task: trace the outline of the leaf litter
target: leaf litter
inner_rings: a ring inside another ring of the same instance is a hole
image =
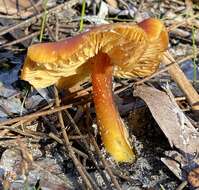
[[[198,124],[195,116],[190,109],[190,104],[188,111],[184,113],[180,110],[173,96],[179,90],[170,79],[168,74],[161,74],[156,78],[145,80],[150,87],[145,85],[137,86],[132,95],[132,81],[117,81],[115,88],[118,106],[129,129],[131,139],[135,144],[138,156],[137,162],[133,165],[119,165],[113,162],[103,150],[99,136],[94,133],[94,138],[98,143],[98,148],[102,151],[97,153],[90,136],[93,131],[91,124],[96,123],[91,98],[91,89],[86,87],[80,88],[80,92],[68,99],[73,106],[62,112],[69,140],[72,145],[70,151],[73,150],[80,166],[75,166],[70,157],[68,150],[64,148],[57,114],[34,117],[34,112],[45,111],[53,108],[54,97],[48,88],[38,91],[30,89],[26,97],[27,89],[20,86],[21,82],[18,77],[25,53],[20,51],[21,45],[26,48],[33,41],[41,25],[35,21],[34,15],[40,14],[40,8],[22,15],[21,21],[20,16],[14,13],[10,15],[2,14],[1,23],[5,27],[1,30],[0,34],[11,34],[12,38],[1,35],[0,40],[3,48],[8,48],[1,52],[1,57],[11,68],[0,71],[0,79],[1,83],[0,90],[0,120],[10,119],[21,115],[32,114],[32,118],[11,123],[0,125],[0,145],[1,149],[0,174],[1,184],[11,189],[24,189],[28,184],[28,187],[45,189],[85,189],[83,177],[88,179],[93,189],[114,189],[159,189],[163,187],[167,189],[176,189],[180,183],[177,179],[186,182],[186,188],[193,188],[188,183],[196,187],[199,179],[193,174],[198,166]],[[85,30],[93,24],[105,23],[116,20],[134,19],[138,21],[149,16],[158,16],[163,15],[166,25],[173,29],[171,33],[171,43],[170,52],[178,58],[192,53],[190,24],[199,22],[197,18],[190,18],[188,25],[182,24],[186,19],[184,15],[179,13],[186,9],[187,4],[181,1],[166,2],[157,2],[119,1],[96,1],[95,4],[99,12],[91,2],[86,1],[89,8],[85,17]],[[45,34],[45,40],[61,39],[78,33],[78,24],[81,6],[77,1],[57,2],[49,2],[49,10],[52,5],[56,5],[49,14]],[[189,58],[187,63],[183,63],[183,70],[185,69],[189,79],[193,79],[192,67],[188,68],[188,63],[192,63]],[[169,88],[159,90],[157,86],[165,84],[164,79],[172,88],[172,93]],[[84,174],[80,177],[77,172],[77,167],[81,167]],[[10,18],[18,18],[17,22],[5,22]],[[186,31],[186,37],[176,26],[180,23],[179,28]],[[145,100],[146,106],[140,99],[132,97],[136,95]],[[113,173],[107,173],[107,164]],[[34,34],[24,43],[26,38],[29,34]],[[101,159],[101,156],[105,157],[105,166]],[[198,8],[193,8],[197,15]],[[63,19],[63,15],[67,15],[67,19]],[[20,39],[15,35],[19,32]],[[23,16],[28,16],[25,22]],[[17,49],[17,54],[12,54]],[[16,30],[10,30],[16,26]],[[66,97],[70,96],[69,91]],[[14,38],[14,43],[10,44]],[[147,104],[150,111],[146,108]],[[177,176],[176,179],[172,173]],[[167,167],[162,164],[161,160]]]

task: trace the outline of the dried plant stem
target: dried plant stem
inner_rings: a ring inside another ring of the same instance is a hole
[[[0,125],[0,130],[5,129],[6,129],[13,132],[17,133],[24,136],[29,137],[36,139],[41,139],[41,138],[35,135],[29,133],[25,131],[19,130],[21,129],[16,129],[9,126],[5,126],[1,127]]]
[[[18,117],[11,119],[10,119],[0,122],[0,126],[7,125],[17,122],[25,122],[41,116],[48,115],[55,113],[59,111],[61,111],[76,105],[83,104],[89,101],[90,100],[84,100],[86,101],[76,102],[75,103],[62,106],[56,107],[51,107],[51,109],[50,110],[40,111],[33,113],[30,114],[25,116]]]
[[[198,94],[191,84],[188,80],[187,78],[174,59],[169,53],[170,52],[166,52],[163,58],[163,62],[166,66],[167,65],[173,62],[174,63],[168,70],[173,80],[178,84],[181,89],[185,94],[192,108],[192,110],[199,110],[199,96]]]
[[[83,182],[84,182],[88,189],[93,189],[91,183],[88,178],[86,174],[85,176],[85,170],[84,172],[83,167],[82,165],[76,157],[72,147],[69,141],[68,135],[67,134],[65,128],[63,117],[61,111],[59,111],[58,114],[59,121],[61,125],[62,134],[64,139],[64,144],[69,153],[69,155],[73,162],[76,167],[77,170],[82,178]],[[58,92],[56,88],[54,88],[55,90],[56,105],[59,106],[60,106],[60,101],[58,96]]]
[[[87,151],[91,160],[92,160],[97,170],[98,170],[107,186],[108,189],[112,189],[109,181],[104,173],[100,168],[99,165],[96,160],[91,150],[90,151],[90,147],[87,141],[85,140],[87,139],[82,138],[84,139],[81,139],[84,144]],[[81,132],[75,122],[71,116],[68,112],[67,109],[65,112],[67,116],[73,125],[73,126],[78,134],[78,135],[83,136]],[[105,168],[106,170],[106,167]]]
[[[7,121],[0,122],[0,126],[7,125],[20,121],[25,122],[23,121],[27,121],[31,119],[46,115],[52,114],[57,112],[60,111],[64,110],[68,108],[72,107],[72,104],[67,105],[58,107],[57,107],[53,109],[39,112],[34,113],[24,116],[18,117],[11,119],[5,120]]]
[[[62,139],[61,139],[55,135],[55,134],[51,132],[51,134],[50,132],[48,136],[58,142],[58,143],[63,145],[63,143]],[[79,150],[73,147],[72,146],[73,151],[86,159],[88,159],[88,158],[87,154],[86,154]],[[68,137],[70,141],[70,136],[68,136]]]
[[[196,30],[194,25],[192,25],[192,45],[193,59],[192,58],[193,64],[193,81],[196,82],[197,78],[197,65],[196,60],[197,62],[196,49]]]
[[[29,39],[34,37],[38,35],[38,34],[41,32],[37,31],[35,32],[34,32],[30,34],[16,40],[12,41],[8,43],[6,43],[1,46],[0,47],[2,48],[6,48],[6,47],[14,45],[22,42]]]

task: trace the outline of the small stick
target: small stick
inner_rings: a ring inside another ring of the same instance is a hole
[[[111,190],[112,188],[108,179],[107,180],[107,176],[104,173],[100,168],[91,150],[90,151],[90,147],[87,141],[85,140],[87,139],[82,138],[84,139],[81,139],[85,146],[89,154],[90,159],[92,160],[96,168],[99,172],[107,186],[108,187],[106,188]],[[77,135],[83,136],[81,132],[75,122],[71,116],[68,112],[67,109],[65,112],[67,116],[73,125],[75,129],[75,131],[79,134]]]
[[[24,116],[18,117],[11,119],[6,120],[2,122],[0,122],[0,126],[7,125],[20,121],[24,121],[25,119],[25,121],[31,119],[46,115],[49,115],[57,112],[60,111],[64,110],[68,108],[72,107],[72,104],[67,105],[63,106],[62,106],[54,108],[54,109],[42,111],[41,112],[37,112]]]
[[[40,111],[27,115],[19,117],[14,118],[12,119],[8,119],[4,121],[0,122],[0,126],[7,125],[20,121],[21,122],[25,122],[29,120],[34,120],[32,119],[37,118],[41,116],[48,115],[55,113],[59,111],[65,110],[72,107],[73,106],[80,105],[78,104],[83,104],[89,101],[90,100],[86,100],[84,101],[79,101],[72,104],[70,104],[62,106],[56,107],[52,107],[51,110]]]
[[[88,135],[76,135],[70,136],[69,134],[69,139],[72,140],[79,140],[88,138]]]
[[[21,124],[23,124],[27,122],[31,122],[36,120],[35,119],[33,116],[32,119],[26,119],[20,120],[16,122],[12,122],[15,123],[10,126],[13,128],[15,128],[21,126]],[[41,108],[40,111],[44,111],[52,107],[54,105],[51,103],[49,104],[48,105]],[[11,119],[9,119],[4,122],[6,122],[10,120],[13,120]],[[2,126],[4,125],[1,125],[1,121],[0,124],[0,126]],[[19,118],[23,117],[25,116],[22,116]],[[16,118],[12,118],[14,119]],[[5,125],[7,125],[6,123]]]
[[[50,137],[54,140],[60,144],[64,145],[63,144],[63,141],[53,133],[51,133],[53,132],[49,133],[49,137]],[[72,147],[73,151],[86,159],[88,159],[88,155],[86,154],[74,147]]]
[[[0,46],[2,48],[6,48],[6,47],[20,43],[28,39],[32,38],[36,36],[41,32],[37,31],[35,32],[34,32],[31,34],[25,36],[19,39],[12,41],[8,43],[6,43]]]
[[[189,82],[187,78],[174,59],[169,53],[170,52],[165,52],[162,62],[166,65],[173,63],[171,62],[175,63],[173,65],[169,67],[168,71],[172,78],[179,86],[184,93],[188,100],[192,108],[192,110],[199,110],[199,96],[197,92],[193,87],[191,83]]]
[[[88,176],[86,175],[82,165],[79,161],[75,155],[75,154],[70,143],[68,136],[66,132],[63,118],[61,111],[59,111],[58,114],[59,121],[61,125],[62,134],[64,139],[63,140],[65,147],[68,150],[69,154],[69,155],[73,162],[76,167],[76,168],[83,180],[88,189],[93,189],[92,185],[89,179],[88,180]],[[58,106],[60,106],[60,101],[58,96],[58,92],[55,86],[54,90],[55,88],[55,92],[56,104]]]
[[[41,139],[42,138],[35,135],[29,133],[25,131],[19,130],[21,129],[17,129],[7,126],[0,126],[0,130],[5,129],[19,134],[25,136],[37,139]]]

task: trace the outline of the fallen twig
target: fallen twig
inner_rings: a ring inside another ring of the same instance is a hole
[[[52,114],[65,109],[72,107],[72,104],[70,104],[68,105],[62,106],[54,108],[51,108],[51,110],[47,110],[39,112],[34,113],[27,115],[19,117],[18,117],[11,119],[6,120],[2,122],[0,122],[0,126],[7,125],[20,121],[22,121],[23,122],[28,120],[31,119],[46,115]]]
[[[88,174],[87,176],[84,169],[83,171],[83,167],[82,165],[76,157],[73,149],[72,148],[71,144],[70,144],[68,136],[66,132],[64,122],[61,111],[58,111],[58,115],[59,121],[61,125],[62,134],[64,139],[64,144],[69,153],[70,158],[72,159],[74,164],[76,167],[76,168],[83,180],[83,181],[87,187],[89,189],[93,189],[92,185],[96,187],[96,185],[95,184],[91,182],[92,181],[88,179]],[[56,106],[60,106],[60,101],[58,96],[58,92],[56,88],[54,88],[55,90],[55,96],[56,102]],[[97,189],[99,188],[95,188]]]
[[[109,181],[104,173],[100,168],[99,165],[96,160],[91,150],[90,151],[90,147],[87,141],[85,140],[87,139],[82,139],[83,143],[84,143],[85,147],[88,152],[90,158],[94,164],[94,165],[99,172],[102,177],[108,188],[108,189],[112,189]],[[65,112],[67,116],[73,125],[73,126],[78,134],[78,135],[82,136],[81,132],[71,116],[68,112],[67,109]]]
[[[169,53],[170,52],[166,52],[163,58],[163,60],[162,62],[166,65],[173,63],[174,63],[168,70],[173,80],[178,84],[181,89],[185,94],[192,108],[192,110],[199,110],[199,96],[197,92],[190,83],[185,75],[182,71],[177,63],[174,59]]]

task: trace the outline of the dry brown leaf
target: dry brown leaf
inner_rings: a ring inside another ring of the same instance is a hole
[[[134,95],[138,96],[144,100],[148,106],[154,118],[165,135],[170,143],[171,146],[175,146],[180,152],[174,150],[165,152],[166,157],[160,159],[180,180],[185,181],[188,179],[189,183],[194,187],[198,187],[199,183],[199,174],[198,169],[193,169],[198,166],[199,162],[199,157],[197,154],[199,150],[199,133],[192,125],[185,115],[180,109],[174,99],[170,90],[166,89],[167,93],[161,91],[151,87],[144,85],[135,88]],[[187,178],[187,173],[189,174]]]
[[[160,91],[154,88],[146,86],[147,85],[144,85],[136,87],[134,94],[138,96],[144,100],[148,106],[154,118],[165,135],[168,139],[170,143],[171,146],[175,146],[177,148],[183,153],[185,153],[193,155],[199,151],[199,134],[184,114],[165,92]]]

